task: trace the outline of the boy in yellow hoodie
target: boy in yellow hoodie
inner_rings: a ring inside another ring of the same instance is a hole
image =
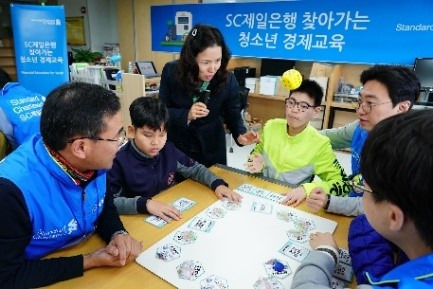
[[[250,173],[260,173],[267,177],[274,178],[287,183],[294,188],[288,192],[282,202],[283,204],[297,206],[309,195],[313,188],[320,187],[326,192],[338,196],[348,195],[350,188],[345,182],[347,178],[342,168],[338,162],[333,151],[328,138],[323,136],[308,123],[321,111],[320,106],[323,96],[323,89],[313,80],[303,80],[299,88],[292,90],[289,97],[285,100],[286,112],[286,119],[272,119],[266,123],[260,135],[260,142],[254,149],[249,157],[246,168]],[[321,180],[313,181],[314,176],[318,176]]]

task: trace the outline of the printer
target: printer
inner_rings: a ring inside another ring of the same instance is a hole
[[[242,67],[238,67],[234,69],[234,74],[239,84],[239,86],[244,87],[245,87],[245,82],[246,78],[255,78],[256,76],[256,68],[253,68],[248,66],[244,66]]]

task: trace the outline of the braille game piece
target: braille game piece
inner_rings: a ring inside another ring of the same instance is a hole
[[[282,263],[278,261],[274,261],[273,265],[273,269],[278,272],[282,272],[284,269],[284,264],[282,264]]]

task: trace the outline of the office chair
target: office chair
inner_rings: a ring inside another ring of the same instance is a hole
[[[111,76],[114,74],[118,72],[119,70],[120,69],[116,68],[106,67],[108,68],[104,68],[104,70],[106,77],[107,80],[116,80]],[[111,90],[116,90],[116,86],[114,85],[110,85],[107,87]]]
[[[245,124],[245,118],[244,118],[246,110],[247,109],[249,105],[248,100],[248,96],[250,89],[246,87],[240,87],[239,92],[239,98],[240,102],[241,114],[242,119],[244,122]],[[231,132],[230,135],[230,145],[229,152],[232,153],[233,153],[233,138]]]

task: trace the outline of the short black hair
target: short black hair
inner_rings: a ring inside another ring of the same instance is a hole
[[[212,26],[201,24],[196,24],[189,32],[181,51],[179,59],[178,74],[178,78],[179,82],[191,95],[195,93],[200,81],[198,80],[199,71],[199,67],[195,59],[198,54],[210,47],[217,46],[221,47],[222,53],[221,65],[220,67],[211,81],[212,86],[216,87],[216,91],[220,90],[226,83],[228,78],[228,73],[227,66],[231,57],[231,53],[227,45],[221,32],[218,28]]]
[[[168,120],[169,122],[169,116],[168,111],[165,105],[159,98],[155,97],[139,97],[132,102],[129,108],[132,125],[136,128],[141,128],[146,126],[155,131],[160,130],[162,125],[164,130],[167,130]]]
[[[366,70],[361,73],[360,80],[363,86],[367,81],[376,80],[383,84],[387,89],[393,105],[395,107],[399,103],[403,101],[410,101],[411,106],[417,101],[420,94],[420,90],[421,88],[419,80],[413,70],[407,67],[394,65],[375,65]]]
[[[307,79],[304,79],[299,87],[295,89],[290,91],[290,95],[291,94],[295,92],[306,93],[314,102],[314,106],[320,106],[323,98],[324,93],[322,88],[316,81]]]
[[[12,81],[11,77],[10,76],[4,69],[0,67],[0,89],[2,89],[7,83]]]
[[[433,250],[433,211],[432,207],[433,201],[433,110],[414,110],[407,113],[395,115],[382,121],[371,130],[365,144],[361,156],[361,173],[372,190],[374,200],[378,202],[385,200],[397,205],[414,223],[421,237],[428,246]]]
[[[100,134],[106,130],[105,117],[112,117],[121,110],[120,102],[115,93],[98,85],[79,82],[72,82],[60,86],[51,91],[47,97],[42,109],[40,129],[42,137],[46,145],[55,150],[60,150],[65,148],[69,140],[75,136],[83,136],[91,138],[98,138]]]

